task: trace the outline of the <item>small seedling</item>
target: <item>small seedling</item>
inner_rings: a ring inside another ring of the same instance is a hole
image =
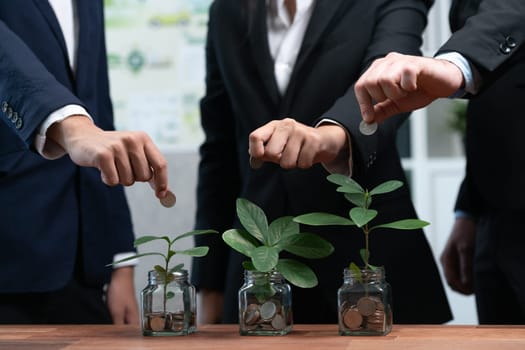
[[[167,244],[167,249],[163,252],[154,251],[141,253],[116,261],[108,266],[114,265],[137,258],[145,256],[158,256],[162,257],[163,263],[162,265],[154,265],[153,268],[159,275],[161,278],[163,286],[164,284],[163,312],[166,313],[166,301],[174,297],[174,293],[167,290],[166,286],[174,280],[173,273],[183,270],[184,264],[182,263],[173,266],[170,265],[172,258],[177,255],[183,255],[195,257],[201,257],[206,255],[210,248],[206,246],[201,246],[183,250],[174,250],[174,243],[183,238],[202,234],[217,233],[217,231],[211,230],[196,230],[181,234],[172,239],[168,236],[156,236],[148,235],[137,238],[134,242],[135,247],[154,241],[161,240],[165,241]]]
[[[324,213],[318,212],[301,215],[294,218],[294,222],[313,226],[336,225],[356,226],[361,229],[364,234],[365,240],[365,247],[359,251],[364,264],[364,269],[376,270],[376,267],[370,264],[369,237],[372,231],[382,228],[398,229],[403,230],[411,230],[423,228],[430,223],[417,219],[407,219],[376,225],[371,225],[372,220],[376,218],[379,214],[377,210],[371,208],[373,196],[392,192],[403,186],[403,182],[395,180],[387,181],[381,184],[369,191],[365,189],[354,180],[346,176],[339,174],[332,174],[327,177],[327,180],[338,185],[336,191],[343,193],[346,199],[355,206],[349,212],[349,217],[344,217],[328,213]],[[360,275],[360,269],[353,261],[349,267],[358,275]]]
[[[261,272],[277,271],[288,281],[293,285],[304,288],[310,288],[316,286],[318,282],[315,272],[311,268],[299,261],[292,259],[279,257],[282,251],[287,252],[300,257],[314,259],[323,258],[331,254],[334,249],[332,244],[315,234],[311,233],[301,233],[299,224],[293,221],[293,216],[280,217],[269,224],[263,209],[246,199],[240,198],[236,202],[237,215],[244,229],[231,229],[223,233],[222,238],[230,247],[251,259],[243,263],[243,267],[247,270],[253,270]]]

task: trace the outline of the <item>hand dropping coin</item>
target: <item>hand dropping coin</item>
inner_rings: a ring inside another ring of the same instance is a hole
[[[368,136],[372,135],[377,131],[378,125],[378,124],[374,122],[372,123],[368,123],[363,120],[362,120],[359,125],[359,131],[364,135]]]
[[[160,201],[163,206],[167,208],[169,208],[174,206],[176,202],[176,197],[174,193],[168,190],[165,197],[161,198]]]
[[[174,193],[169,190],[166,193],[165,197],[159,199],[160,202],[164,207],[169,208],[174,206],[176,202],[176,197]],[[153,179],[149,180],[151,181],[147,181],[152,189],[155,190],[155,187]]]

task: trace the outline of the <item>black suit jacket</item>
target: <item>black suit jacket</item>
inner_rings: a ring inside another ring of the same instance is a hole
[[[201,102],[201,116],[206,138],[200,149],[201,159],[199,169],[196,227],[223,231],[238,225],[235,212],[235,198],[247,198],[263,208],[271,221],[281,216],[323,211],[347,215],[350,205],[325,178],[328,174],[320,164],[306,170],[284,170],[274,164],[265,164],[260,170],[251,170],[248,157],[248,136],[251,131],[274,119],[290,117],[311,126],[321,117],[331,118],[343,124],[351,134],[355,166],[354,177],[368,189],[390,178],[406,181],[395,146],[396,130],[407,116],[399,116],[382,125],[374,136],[363,137],[357,130],[361,118],[352,86],[361,73],[374,59],[391,51],[418,54],[421,41],[420,35],[426,23],[427,3],[416,0],[377,0],[371,1],[317,0],[287,91],[280,97],[276,84],[267,39],[265,0],[253,1],[254,12],[250,12],[236,0],[215,0],[211,7],[206,52],[207,59],[206,94]],[[450,311],[431,251],[421,230],[412,232],[387,230],[372,234],[372,263],[385,266],[394,291],[394,318],[396,323],[440,323],[451,319]],[[321,284],[313,289],[293,288],[294,320],[299,323],[337,323],[337,289],[342,283],[342,271],[351,261],[360,262],[359,251],[364,243],[362,234],[354,228],[327,227],[315,230],[332,242],[337,250],[329,258],[305,262],[316,270]],[[207,257],[193,260],[193,281],[198,287],[219,290],[225,292],[225,307],[224,322],[235,322],[237,318],[237,292],[242,283],[242,261],[246,259],[228,248],[218,236],[198,237],[195,243],[212,246]],[[416,216],[407,187],[377,200],[374,204],[381,214],[380,220],[387,221]],[[426,310],[419,308],[424,303]]]
[[[467,177],[458,196],[456,208],[472,212],[478,215],[492,209],[525,210],[525,184],[523,180],[525,173],[525,140],[522,134],[525,123],[523,117],[523,100],[525,96],[524,80],[525,74],[525,2],[520,0],[499,1],[495,0],[457,0],[453,3],[450,16],[452,29],[457,30],[451,38],[439,51],[458,51],[472,62],[483,77],[483,87],[479,94],[471,98],[468,109],[467,118],[466,152],[467,158]]]
[[[111,269],[104,265],[112,262],[114,253],[133,251],[133,235],[129,211],[122,187],[109,187],[102,184],[98,170],[78,167],[66,156],[54,161],[45,160],[32,149],[34,137],[41,123],[52,111],[71,103],[83,105],[102,129],[113,129],[112,107],[109,96],[102,1],[77,0],[79,25],[77,70],[74,75],[69,67],[65,42],[55,15],[48,2],[41,0],[0,0],[0,7],[0,145],[0,208],[0,265],[2,269],[0,276],[0,293],[37,292],[56,290],[65,285],[72,277],[76,264],[82,283],[98,287],[109,281]]]

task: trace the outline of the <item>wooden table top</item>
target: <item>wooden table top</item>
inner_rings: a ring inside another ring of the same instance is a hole
[[[189,336],[167,337],[144,337],[138,327],[132,326],[100,325],[39,325],[25,326],[9,325],[0,327],[0,350],[151,350],[182,349],[186,350],[199,349],[236,350],[246,349],[251,350],[344,350],[413,350],[417,349],[436,350],[525,350],[525,326],[464,326],[442,325],[437,326],[423,325],[394,325],[392,332],[386,336],[338,336],[336,325],[296,325],[290,334],[283,336],[239,336],[237,325],[208,325],[199,327],[197,332]]]

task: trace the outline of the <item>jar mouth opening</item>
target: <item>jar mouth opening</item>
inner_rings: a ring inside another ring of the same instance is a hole
[[[376,267],[375,269],[367,268],[362,268],[360,267],[358,271],[348,268],[344,268],[343,273],[344,277],[358,277],[359,275],[364,276],[366,276],[370,278],[381,278],[386,276],[385,270],[384,267],[380,266],[381,267]]]
[[[186,279],[188,276],[188,270],[184,269],[182,269],[168,274],[173,277],[173,280],[177,280]],[[148,277],[150,280],[159,281],[163,281],[165,276],[161,273],[155,270],[151,270],[149,271],[148,272]]]

